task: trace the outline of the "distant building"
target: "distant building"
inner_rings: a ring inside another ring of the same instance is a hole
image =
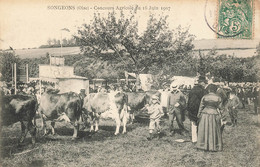
[[[50,56],[50,65],[52,65],[56,66],[54,65],[59,66],[64,66],[65,58],[64,57],[60,57]]]
[[[70,92],[70,91],[74,92],[79,93],[81,89],[85,89],[85,91],[88,95],[89,91],[89,82],[88,78],[75,75],[74,74],[74,67],[64,65],[64,58],[60,57],[50,57],[50,64],[48,65],[44,64],[40,64],[39,67],[39,76],[38,80],[47,82],[54,83],[55,87],[55,88],[60,90],[60,93]]]

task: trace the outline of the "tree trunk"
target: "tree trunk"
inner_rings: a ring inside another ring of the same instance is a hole
[[[142,90],[140,77],[139,73],[136,73],[136,84],[135,82],[136,87],[136,91],[138,91]]]

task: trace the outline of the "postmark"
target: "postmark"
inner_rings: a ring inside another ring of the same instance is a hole
[[[217,38],[222,38],[241,39],[252,39],[253,37],[253,12],[254,6],[253,0],[218,0],[218,9],[217,30]]]

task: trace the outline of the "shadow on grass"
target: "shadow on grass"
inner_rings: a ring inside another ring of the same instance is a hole
[[[84,131],[80,131],[79,130],[77,139],[75,139],[73,138],[73,134],[74,130],[70,128],[64,127],[60,127],[55,129],[55,135],[48,133],[47,135],[43,136],[43,132],[42,131],[38,132],[37,137],[37,143],[41,143],[43,144],[49,141],[63,141],[61,140],[68,141],[75,140],[83,138],[87,135],[89,135]]]
[[[134,122],[140,123],[146,125],[150,124],[149,123],[149,117],[139,116],[135,116],[135,118]]]
[[[132,125],[127,125],[127,130],[126,134],[122,134],[123,129],[122,125],[120,128],[119,133],[118,135],[114,135],[116,128],[116,126],[109,126],[105,125],[99,126],[99,131],[95,132],[85,132],[86,135],[84,135],[84,140],[89,141],[99,141],[112,140],[116,138],[122,137],[128,133],[132,131],[136,128],[139,127],[135,124],[130,124]]]
[[[31,142],[31,137],[27,137],[24,141],[23,143],[18,144],[19,137],[15,138],[14,137],[10,138],[6,137],[1,139],[1,147],[0,152],[1,158],[4,158],[11,157],[15,154],[28,150],[32,149],[34,147]]]
[[[34,160],[27,166],[30,167],[41,167],[45,166],[45,164],[43,160]]]
[[[100,127],[99,125],[99,131],[97,132],[89,132],[89,129],[81,130],[78,133],[78,137],[75,141],[99,141],[103,141],[107,140],[112,139],[115,137],[119,137],[122,136],[123,127],[121,125],[119,132],[121,133],[116,136],[114,135],[116,128],[115,124],[114,126],[101,125]],[[70,141],[74,138],[72,137],[73,135],[74,129],[69,127],[63,126],[55,129],[55,135],[50,134],[52,133],[47,134],[49,135],[43,136],[43,132],[40,130],[38,131],[37,136],[37,143],[39,143],[43,144],[48,142],[49,141],[62,141],[62,140],[66,141]],[[139,127],[139,124],[134,124],[130,125],[127,125],[127,132],[131,132],[132,131],[136,128]]]

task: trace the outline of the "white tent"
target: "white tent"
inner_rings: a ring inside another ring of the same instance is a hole
[[[152,75],[150,74],[139,74],[141,85],[142,90],[146,91],[151,89],[153,78],[152,80]],[[127,73],[127,75],[131,76],[135,78],[136,78],[136,74],[134,73]]]
[[[170,87],[175,86],[179,86],[184,85],[189,86],[189,84],[192,88],[194,86],[197,79],[197,77],[193,77],[179,76],[175,76],[171,79],[172,81],[172,82],[170,86]]]

